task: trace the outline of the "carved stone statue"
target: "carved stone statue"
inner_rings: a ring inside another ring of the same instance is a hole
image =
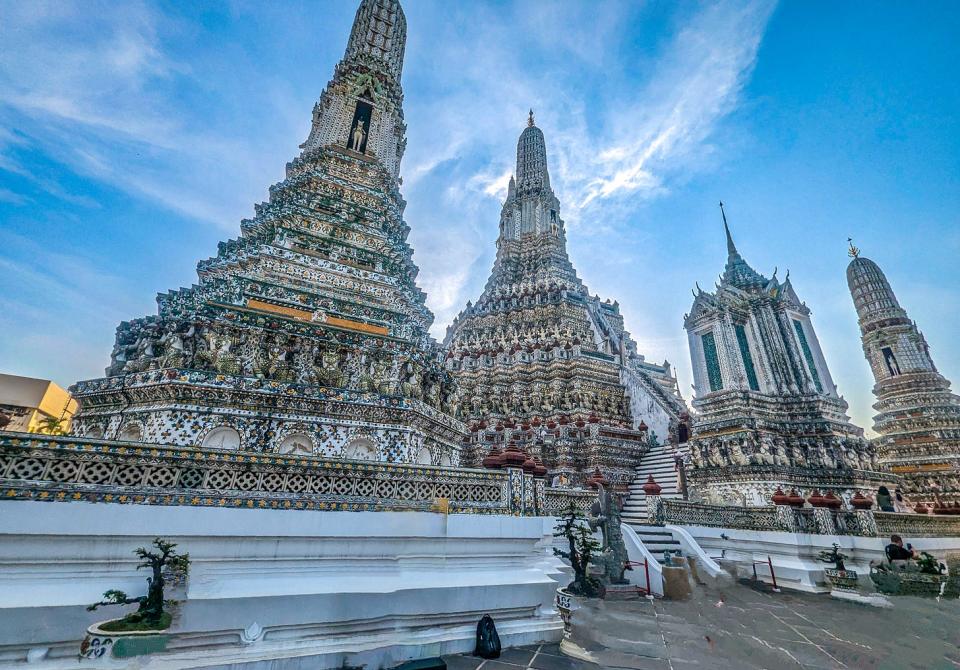
[[[605,581],[610,584],[624,584],[629,582],[623,576],[627,568],[628,556],[621,532],[621,511],[619,503],[605,486],[601,484],[598,491],[598,499],[591,510],[590,527],[594,530],[599,527],[603,538],[601,554],[593,560],[603,567]]]

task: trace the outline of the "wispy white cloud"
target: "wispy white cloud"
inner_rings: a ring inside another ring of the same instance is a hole
[[[162,35],[173,32],[172,20],[147,1],[121,4],[63,3],[0,3],[0,87],[0,108],[9,124],[17,126],[18,136],[0,135],[0,168],[24,174],[25,168],[12,157],[13,140],[32,145],[79,174],[153,201],[186,215],[236,232],[239,219],[251,213],[253,196],[266,194],[263,165],[275,165],[274,180],[282,175],[281,169],[289,153],[271,140],[290,127],[268,129],[260,135],[244,136],[234,127],[222,127],[211,123],[212,116],[183,103],[182,92],[205,87],[182,56],[172,52]],[[75,204],[84,204],[60,189],[59,197]],[[288,115],[276,113],[273,120],[289,121]]]
[[[6,202],[18,205],[26,204],[29,200],[24,196],[4,188],[0,188],[0,201]]]

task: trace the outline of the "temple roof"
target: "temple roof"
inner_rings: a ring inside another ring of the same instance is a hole
[[[727,241],[728,257],[724,272],[722,276],[722,283],[742,289],[763,289],[769,282],[764,276],[754,270],[740,255],[734,243],[721,203],[721,210],[723,214],[723,222]]]

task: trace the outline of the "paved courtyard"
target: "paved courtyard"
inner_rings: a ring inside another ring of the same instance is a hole
[[[594,602],[574,614],[574,641],[589,653],[594,663],[574,660],[561,653],[557,644],[508,649],[496,661],[460,656],[446,658],[450,670],[515,670],[522,667],[543,670],[594,670],[598,667],[612,668],[685,670],[695,668],[767,668],[785,670],[790,668],[959,669],[960,661],[960,602],[901,597],[891,599],[895,609],[881,609],[836,600],[825,595],[763,592],[745,584],[732,583],[699,587],[687,601]]]

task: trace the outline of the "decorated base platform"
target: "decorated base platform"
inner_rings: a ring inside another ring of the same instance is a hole
[[[0,650],[0,667],[33,660],[40,668],[135,667],[142,658],[117,659],[117,653],[79,661],[78,654],[87,627],[105,618],[104,613],[85,610],[109,588],[140,594],[145,582],[132,550],[159,536],[172,540],[192,559],[187,582],[168,596],[178,601],[163,649],[150,656],[150,668],[216,667],[285,669],[364,666],[370,670],[394,666],[411,659],[472,651],[477,621],[488,612],[494,619],[504,646],[559,640],[563,627],[553,602],[561,567],[546,549],[552,539],[550,521],[546,518],[416,512],[334,512],[107,504],[0,501]],[[118,606],[107,615],[121,617],[129,610]]]

